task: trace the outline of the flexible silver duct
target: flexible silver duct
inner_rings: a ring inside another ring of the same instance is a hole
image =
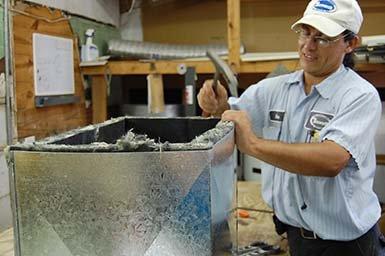
[[[186,58],[205,57],[208,50],[210,50],[220,55],[228,55],[228,49],[226,45],[222,44],[193,45],[170,44],[166,44],[147,42],[132,41],[126,40],[113,39],[108,42],[109,53],[114,56],[123,57],[151,59],[171,59]],[[241,46],[241,53],[244,53],[244,48],[245,47]]]

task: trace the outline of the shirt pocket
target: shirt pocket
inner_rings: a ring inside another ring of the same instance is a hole
[[[266,127],[263,127],[263,131],[262,129],[263,134],[263,138],[266,139],[273,140],[277,140],[279,139],[280,127],[270,126]]]

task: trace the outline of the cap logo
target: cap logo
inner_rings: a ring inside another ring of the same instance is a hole
[[[324,12],[331,13],[335,11],[336,9],[336,4],[331,0],[319,0],[313,7],[313,9],[320,12]]]

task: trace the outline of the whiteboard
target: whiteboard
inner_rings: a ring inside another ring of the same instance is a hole
[[[33,54],[34,78],[35,96],[64,95],[75,93],[74,78],[73,47],[73,40],[71,39],[35,33],[33,33]]]

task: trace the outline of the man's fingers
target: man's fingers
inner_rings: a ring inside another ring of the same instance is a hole
[[[235,110],[226,110],[222,115],[222,120],[228,121],[232,121],[233,122],[237,125],[245,124],[250,122],[248,115],[245,111]]]
[[[205,111],[210,113],[214,113],[217,110],[218,106],[218,102],[217,97],[214,91],[212,86],[213,82],[213,80],[206,80],[203,85],[198,95],[198,102],[201,108]]]
[[[217,86],[217,92],[216,90],[217,98],[227,99],[228,96],[227,91],[223,85],[219,84]]]
[[[238,115],[240,111],[234,110],[229,110],[225,111],[222,115],[222,120],[229,121],[231,121],[236,122],[237,118]]]
[[[216,89],[214,91],[213,84],[213,80],[206,80],[202,86],[198,94],[198,103],[202,110],[209,113],[214,114],[218,112],[218,111],[222,112],[227,106],[227,98],[228,98],[226,89],[218,82]]]
[[[211,97],[209,98],[214,99],[216,98],[216,94],[212,86],[213,82],[212,80],[209,80],[205,82],[202,88],[203,89],[203,93],[207,94],[206,95],[206,97]]]

